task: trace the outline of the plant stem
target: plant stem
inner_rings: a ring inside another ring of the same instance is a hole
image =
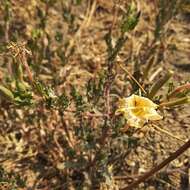
[[[181,142],[186,142],[186,141],[180,138],[179,137],[172,134],[168,131],[161,128],[153,124],[152,126],[155,130],[157,133],[157,130],[163,133],[164,133],[169,136],[178,140],[183,141]]]
[[[143,93],[147,94],[147,93],[142,86],[133,76],[132,74],[131,76],[131,74],[125,67],[120,64],[119,65],[129,76],[139,87],[143,92]]]

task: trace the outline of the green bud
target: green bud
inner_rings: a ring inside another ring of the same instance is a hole
[[[165,76],[161,78],[153,84],[153,85],[150,90],[148,97],[151,99],[154,97],[164,84],[172,77],[173,73],[174,72],[170,70],[170,71],[167,72]]]
[[[19,91],[23,92],[27,90],[29,87],[28,83],[27,83],[23,81],[16,81],[16,85]]]
[[[5,87],[1,85],[0,86],[0,96],[4,98],[3,99],[9,100],[10,101],[14,101],[14,96],[12,92],[8,89]]]

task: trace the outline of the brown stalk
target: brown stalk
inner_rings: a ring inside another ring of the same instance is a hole
[[[33,82],[34,82],[32,73],[27,62],[26,55],[26,53],[25,52],[21,52],[21,54],[19,56],[20,61],[25,68],[29,79],[31,84],[33,84]]]
[[[119,190],[131,190],[135,188],[141,183],[145,181],[153,175],[159,171],[164,167],[170,163],[170,162],[174,160],[183,153],[189,148],[190,148],[190,138],[187,142],[176,151],[173,153],[166,159],[158,165],[153,168],[149,171],[140,177],[135,181],[127,186],[124,187]]]

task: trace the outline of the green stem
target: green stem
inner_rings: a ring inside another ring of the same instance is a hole
[[[166,102],[161,103],[159,106],[160,107],[171,107],[180,105],[190,103],[190,97],[187,96],[187,97],[180,98],[172,101]]]

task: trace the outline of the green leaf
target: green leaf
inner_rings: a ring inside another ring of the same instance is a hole
[[[134,3],[130,5],[127,12],[124,16],[122,25],[121,26],[121,32],[124,33],[128,32],[134,29],[136,26],[138,24],[141,13],[140,10],[138,13],[135,5]]]

